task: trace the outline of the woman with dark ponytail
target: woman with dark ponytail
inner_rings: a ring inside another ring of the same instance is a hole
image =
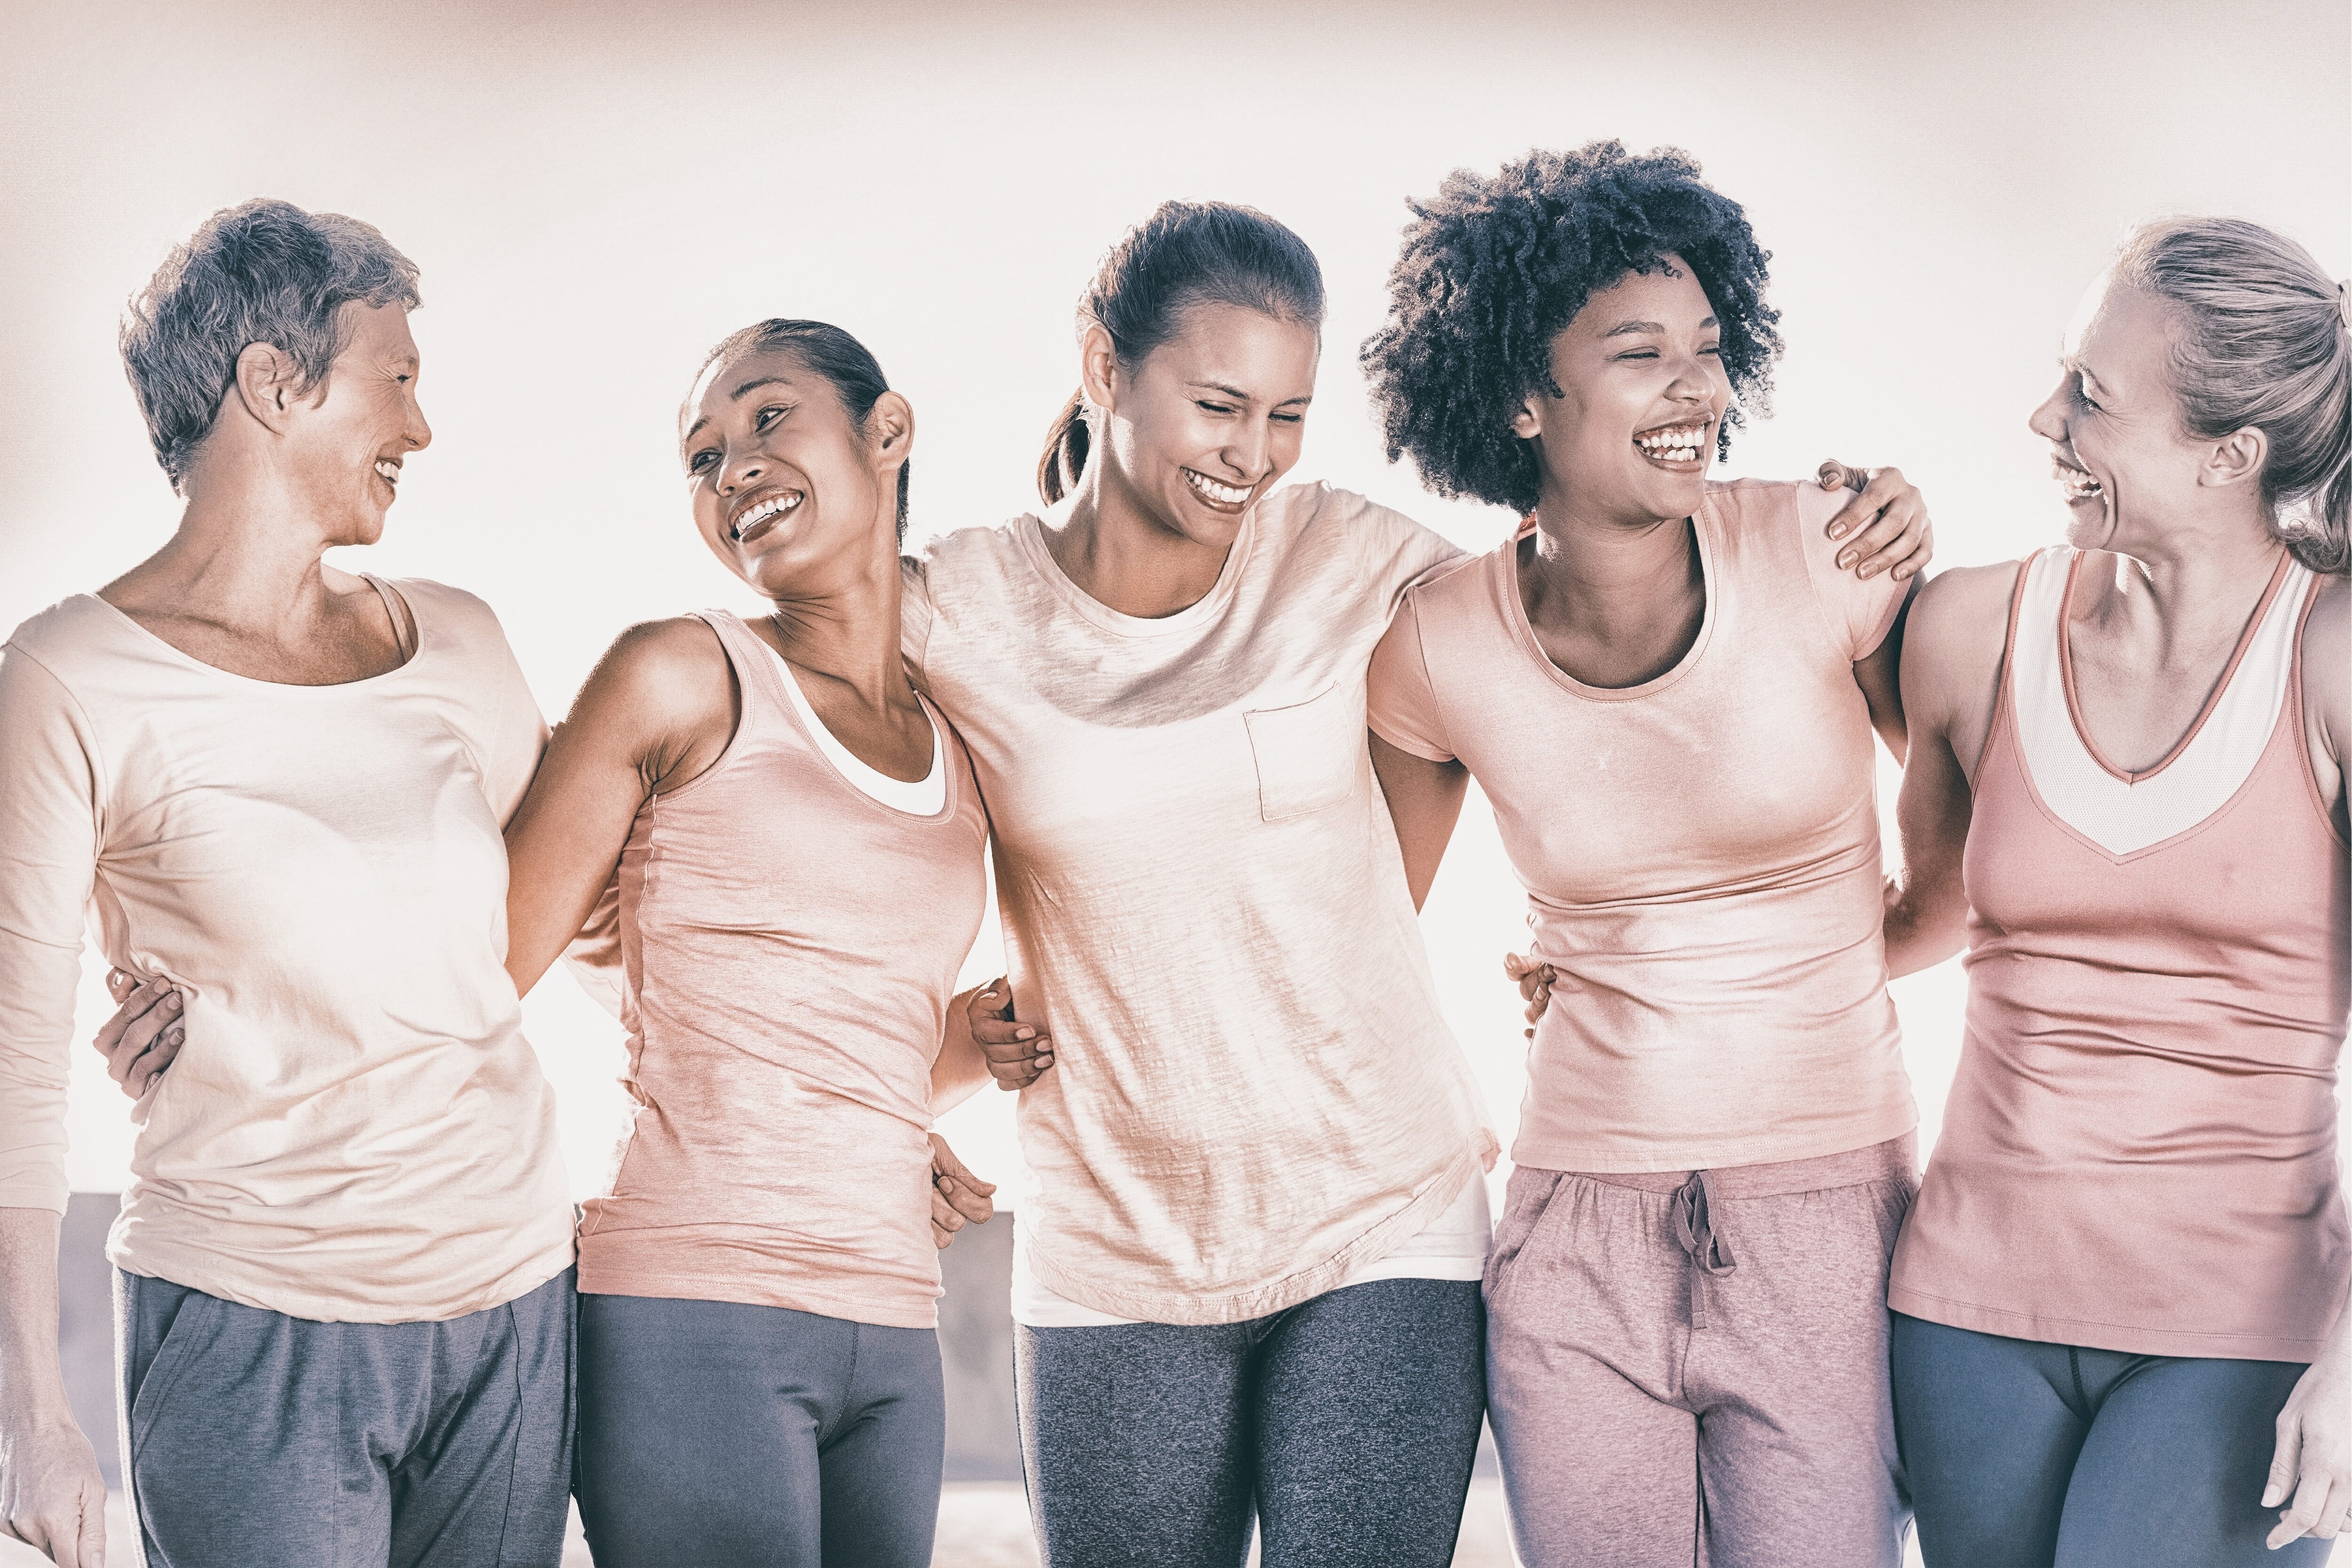
[[[992,822],[1013,989],[1003,1016],[972,1022],[1049,1031],[1055,1045],[989,1048],[1000,1081],[1024,1084],[1020,1134],[1034,1182],[1020,1206],[1013,1293],[1021,1430],[1032,1505],[1047,1563],[1241,1564],[1256,1523],[1268,1568],[1322,1563],[1435,1568],[1451,1561],[1485,1401],[1479,1285],[1489,1233],[1482,1173],[1496,1152],[1469,1066],[1445,1026],[1416,925],[1417,896],[1366,746],[1366,671],[1405,587],[1458,552],[1409,519],[1325,484],[1280,486],[1297,459],[1319,355],[1324,292],[1316,259],[1295,234],[1260,213],[1223,204],[1168,203],[1113,247],[1079,302],[1080,388],[1051,425],[1038,475],[1045,512],[946,536],[907,567],[906,656],[969,744]],[[1884,567],[1921,541],[1892,514],[1859,538]]]

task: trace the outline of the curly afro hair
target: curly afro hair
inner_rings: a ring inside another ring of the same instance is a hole
[[[1360,351],[1391,461],[1409,452],[1428,486],[1447,497],[1469,497],[1528,514],[1538,501],[1539,479],[1534,444],[1513,434],[1509,421],[1531,393],[1562,395],[1550,372],[1551,344],[1592,296],[1632,273],[1655,273],[1678,256],[1695,273],[1721,322],[1721,360],[1737,399],[1768,412],[1771,364],[1781,350],[1777,311],[1764,301],[1769,254],[1758,245],[1740,205],[1705,184],[1696,161],[1675,148],[1636,156],[1611,139],[1570,153],[1536,151],[1489,178],[1456,170],[1433,199],[1410,203],[1414,215],[1391,277],[1389,319]],[[1718,429],[1718,453],[1728,453],[1729,428],[1742,420],[1735,405]]]

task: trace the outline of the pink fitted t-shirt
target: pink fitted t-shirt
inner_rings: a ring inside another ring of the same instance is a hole
[[[929,1082],[957,974],[984,913],[986,822],[962,745],[933,711],[935,744],[947,748],[945,802],[936,815],[917,816],[872,798],[830,762],[784,689],[790,668],[734,615],[704,613],[735,668],[741,713],[729,748],[706,773],[642,806],[618,866],[616,897],[632,1121],[607,1192],[586,1202],[578,1247],[583,1292],[728,1301],[785,1308],[885,1327],[934,1327],[940,1273],[929,1228]]]
[[[2112,768],[2082,732],[2062,630],[2075,574],[2087,557],[2059,546],[2020,571],[1994,721],[1977,771],[1963,871],[1970,909],[1964,1046],[1937,1145],[1895,1256],[1889,1304],[1903,1313],[1979,1332],[2134,1353],[2306,1362],[2319,1354],[2352,1278],[2352,1237],[2338,1173],[2336,1077],[2351,997],[2347,850],[2318,793],[2306,750],[2299,648],[2315,584],[2310,572],[2284,559],[2222,680],[2187,737],[2158,767],[2133,775]]]
[[[1608,690],[1579,683],[1549,662],[1528,623],[1517,584],[1520,538],[1413,589],[1372,661],[1370,727],[1394,746],[1431,760],[1459,759],[1481,784],[1528,901],[1535,952],[1559,975],[1528,1057],[1529,1079],[1513,1161],[1540,1168],[1613,1173],[1719,1168],[1813,1158],[1872,1145],[1910,1131],[1916,1121],[1885,982],[1872,724],[1851,667],[1883,641],[1906,595],[1904,584],[1838,570],[1823,529],[1843,498],[1813,486],[1746,480],[1714,484],[1693,520],[1707,602],[1696,641],[1673,669],[1639,686]]]

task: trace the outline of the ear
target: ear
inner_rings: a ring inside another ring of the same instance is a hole
[[[2200,465],[2198,483],[2209,487],[2227,487],[2258,480],[2267,458],[2267,437],[2260,428],[2251,426],[2229,434],[2214,444]]]
[[[1120,379],[1118,357],[1111,337],[1099,323],[1089,322],[1080,339],[1081,386],[1089,404],[1106,411],[1114,406]]]
[[[1540,436],[1543,427],[1540,395],[1531,395],[1510,417],[1509,427],[1514,435],[1523,439],[1532,439]]]
[[[887,390],[881,394],[866,415],[866,429],[884,472],[899,469],[910,458],[915,437],[915,421],[911,405],[898,392]]]
[[[236,362],[233,384],[236,395],[247,414],[275,433],[283,433],[290,410],[299,397],[299,373],[290,355],[270,344],[257,342],[241,350]]]

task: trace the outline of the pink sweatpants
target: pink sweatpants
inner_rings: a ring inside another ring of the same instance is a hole
[[[1489,1403],[1517,1551],[1530,1568],[1897,1568],[1908,1520],[1890,1409],[1885,1295],[1890,1253],[1916,1185],[1913,1136],[1818,1159],[1706,1172],[1601,1175],[1521,1167],[1513,1176],[1487,1272]]]

